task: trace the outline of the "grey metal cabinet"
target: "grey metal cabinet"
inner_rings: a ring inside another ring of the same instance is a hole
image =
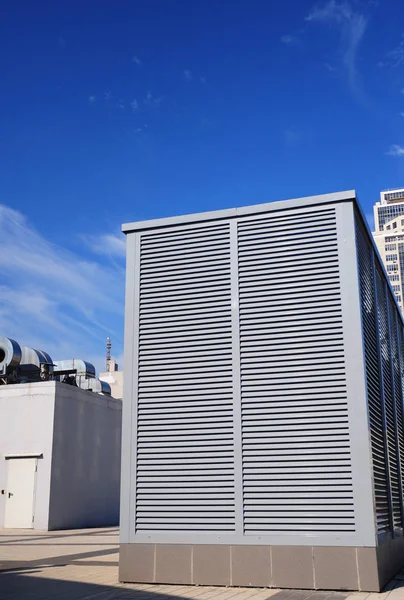
[[[127,237],[127,268],[121,516],[121,580],[132,581],[368,589],[378,589],[399,565],[376,569],[384,551],[394,554],[398,544],[404,548],[402,474],[404,457],[403,386],[403,323],[390,286],[352,191],[315,197],[125,225]],[[281,575],[286,562],[303,560],[302,580]],[[326,578],[327,567],[349,556],[343,577]],[[235,564],[243,551],[244,580]],[[248,571],[248,547],[257,549]],[[170,554],[171,571],[163,565],[165,552]],[[259,574],[250,575],[257,560],[261,565]],[[208,565],[216,551],[219,557]]]

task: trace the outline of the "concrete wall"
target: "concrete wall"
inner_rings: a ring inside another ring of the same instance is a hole
[[[76,528],[119,524],[119,498],[122,402],[114,399],[60,383],[56,383],[53,452],[51,480],[49,529]]]
[[[41,382],[31,384],[0,386],[0,489],[6,489],[7,481],[7,462],[4,455],[11,454],[18,455],[32,453],[38,453],[43,454],[43,458],[38,458],[38,467],[36,481],[36,489],[34,511],[34,529],[48,529],[49,498],[52,446],[52,436],[54,412],[55,382]],[[5,502],[6,495],[0,495],[0,527],[4,526]]]
[[[111,390],[111,394],[113,398],[120,399],[122,400],[123,396],[123,371],[117,371],[109,371],[103,372],[99,374],[99,379],[106,382],[110,384]]]

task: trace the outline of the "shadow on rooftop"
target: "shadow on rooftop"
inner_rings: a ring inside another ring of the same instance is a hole
[[[150,588],[155,586],[142,586],[139,590],[124,584],[109,585],[56,579],[45,577],[41,568],[37,569],[33,568],[29,571],[25,570],[0,573],[0,586],[2,597],[19,599],[42,600],[54,598],[61,600],[167,600],[193,598],[193,592],[184,592],[190,586],[172,586],[162,587],[158,592]],[[318,592],[310,590],[282,590],[278,592],[268,589],[268,599],[277,600],[343,600],[350,595],[349,592]],[[174,588],[184,587],[184,591],[180,592],[178,596],[169,593]],[[221,591],[214,589],[211,593],[213,598],[217,596],[219,600]],[[246,590],[234,588],[234,597]],[[195,596],[200,596],[201,588],[195,587]],[[260,593],[260,600],[265,600],[265,594]],[[257,590],[251,589],[252,598]],[[205,590],[210,594],[211,587]],[[225,587],[222,593],[227,592]],[[38,576],[33,575],[38,572]]]

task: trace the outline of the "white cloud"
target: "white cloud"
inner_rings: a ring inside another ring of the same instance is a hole
[[[131,62],[139,66],[142,65],[142,62],[140,58],[136,56],[133,56],[131,60]]]
[[[390,156],[392,156],[399,157],[404,156],[404,147],[396,144],[392,144],[386,154]]]
[[[86,235],[80,236],[83,240],[92,251],[98,254],[105,255],[112,257],[125,257],[126,251],[126,246],[124,234],[102,234],[100,235]]]
[[[123,100],[119,100],[117,103],[117,108],[121,109],[125,109],[125,104]]]
[[[391,67],[395,68],[401,65],[404,61],[404,34],[402,34],[402,38],[398,45],[391,51],[387,53],[383,61],[379,61],[379,65],[382,67]]]
[[[130,105],[133,111],[135,111],[139,108],[139,104],[137,100],[135,99],[134,98]]]
[[[88,102],[90,105],[94,104],[96,100],[96,96],[95,95],[91,95],[90,97],[89,95]]]
[[[328,72],[334,72],[336,71],[336,67],[326,62],[325,61],[324,65]]]
[[[303,140],[304,134],[303,132],[298,130],[289,129],[284,132],[284,136],[285,144],[288,146],[295,146],[297,145]]]
[[[199,81],[203,85],[207,83],[207,78],[204,76],[199,75],[195,75],[192,71],[188,69],[184,69],[183,72],[184,79],[188,82],[195,81]]]
[[[299,39],[298,37],[294,35],[286,34],[281,37],[281,42],[286,45],[294,45],[298,44],[300,40]]]
[[[159,107],[163,100],[163,97],[154,97],[150,91],[148,91],[143,101],[146,106],[152,106]]]
[[[59,245],[50,243],[32,226],[22,214],[4,205],[0,205],[0,237],[2,245],[2,278],[0,286],[0,334],[16,339],[20,344],[39,348],[49,353],[54,360],[76,357],[86,359],[103,351],[106,335],[115,338],[118,351],[122,346],[124,268],[123,264],[102,259],[86,260],[81,253],[72,252]],[[118,256],[118,244],[107,237],[106,243],[115,248],[115,256]]]
[[[357,80],[357,57],[358,49],[366,30],[368,21],[364,14],[355,11],[350,4],[344,1],[340,3],[335,0],[330,0],[321,6],[314,7],[305,19],[308,22],[334,25],[338,28],[341,38],[341,44],[342,62],[346,70],[351,88],[359,97],[362,95]]]

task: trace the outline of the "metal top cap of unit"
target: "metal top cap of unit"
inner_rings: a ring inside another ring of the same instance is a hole
[[[197,223],[223,219],[227,219],[289,209],[347,201],[356,201],[356,194],[355,190],[349,190],[347,191],[337,192],[294,199],[284,200],[241,207],[197,213],[181,215],[144,221],[126,223],[122,225],[122,232],[126,234],[137,231],[174,226],[188,225],[192,223]],[[361,212],[359,204],[357,209]]]

